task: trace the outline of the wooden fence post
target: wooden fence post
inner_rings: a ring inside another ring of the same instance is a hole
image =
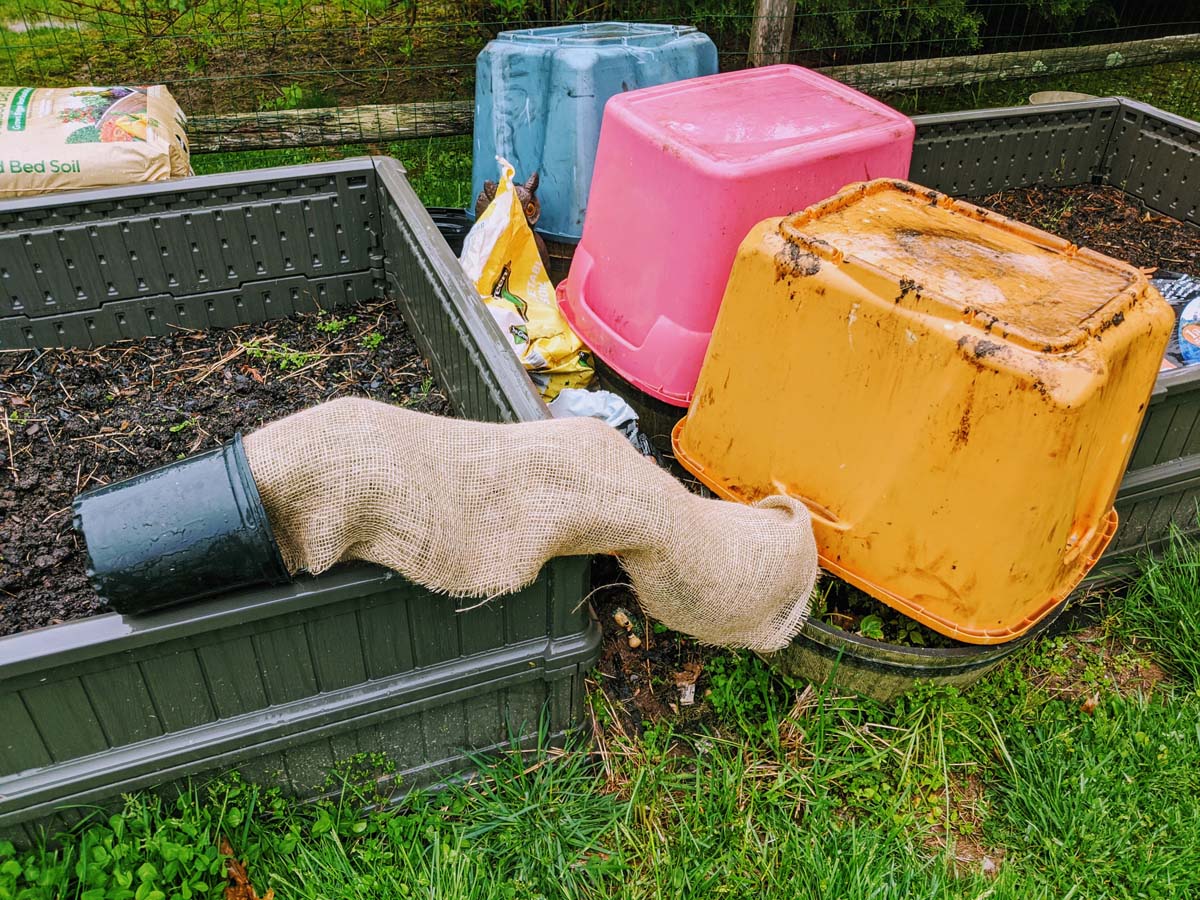
[[[791,46],[796,0],[757,0],[748,58],[748,65],[755,67],[787,62]]]

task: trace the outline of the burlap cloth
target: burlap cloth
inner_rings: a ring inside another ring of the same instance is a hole
[[[486,424],[427,415],[368,400],[340,398],[267,425],[244,439],[250,466],[289,571],[319,573],[343,560],[366,560],[385,566],[432,590],[458,597],[496,597],[530,584],[548,560],[559,555],[615,554],[620,560],[645,611],[664,624],[708,644],[771,651],[785,647],[802,626],[817,576],[817,554],[808,512],[800,502],[779,495],[750,506],[695,496],[665,471],[639,454],[620,433],[595,418],[571,418],[510,425]]]

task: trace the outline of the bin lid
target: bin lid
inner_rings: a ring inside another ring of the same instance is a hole
[[[895,128],[898,121],[909,122],[902,114],[849,87],[801,66],[779,65],[682,81],[621,96],[618,104],[648,132],[672,144],[684,153],[697,155],[718,163],[756,159],[768,165],[774,155],[801,152],[811,157],[814,143],[849,139],[858,133],[879,128]]]
[[[613,22],[599,22],[514,30],[498,33],[495,40],[516,43],[548,44],[565,47],[600,48],[607,46],[623,46],[654,47],[684,35],[696,33],[696,27],[683,25]]]
[[[912,285],[912,297],[922,296],[940,301],[950,318],[976,317],[994,334],[1043,352],[1061,352],[1080,346],[1116,323],[1136,297],[1133,271],[1102,256],[1019,222],[903,181],[880,180],[861,185],[858,191],[842,193],[840,200],[798,214],[785,221],[782,232],[793,241],[819,240],[832,246],[850,248],[851,257],[885,272],[891,280]]]

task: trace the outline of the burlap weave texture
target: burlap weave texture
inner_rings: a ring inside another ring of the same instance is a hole
[[[288,569],[320,573],[342,560],[364,560],[383,565],[430,589],[459,597],[495,597],[529,585],[549,559],[563,555],[616,554],[646,612],[666,625],[709,644],[772,651],[786,646],[802,626],[817,576],[817,554],[807,508],[789,497],[769,497],[752,506],[700,498],[634,449],[622,434],[595,418],[572,418],[508,425],[488,424],[431,416],[368,400],[341,398],[266,425],[244,439],[249,463]]]

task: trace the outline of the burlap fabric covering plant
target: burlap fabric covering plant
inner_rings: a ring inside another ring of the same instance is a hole
[[[365,560],[383,565],[430,589],[459,597],[495,597],[532,583],[547,560],[559,555],[614,554],[619,557],[646,612],[666,625],[709,644],[772,651],[785,647],[802,626],[817,576],[817,555],[809,515],[803,504],[786,497],[770,497],[753,506],[700,498],[635,450],[620,433],[596,419],[572,418],[508,425],[485,424],[426,415],[367,400],[341,398],[267,425],[244,439],[249,463],[289,571],[322,572],[342,560]]]

